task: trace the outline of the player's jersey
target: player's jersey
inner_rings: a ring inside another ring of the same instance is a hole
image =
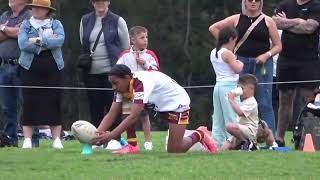
[[[183,112],[190,109],[190,99],[186,91],[178,84],[172,79],[168,76],[160,72],[156,71],[140,71],[134,73],[133,80],[132,84],[133,88],[132,102],[135,104],[144,104],[148,107],[153,109],[159,112],[167,112],[171,111],[176,112]],[[115,93],[115,97],[114,101],[118,102],[122,102],[123,96],[119,93]]]

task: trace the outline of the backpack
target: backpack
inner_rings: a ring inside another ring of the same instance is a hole
[[[12,138],[9,137],[4,131],[0,131],[0,148],[5,147],[10,147],[14,145],[14,140],[13,142]]]
[[[320,110],[309,109],[306,105],[301,112],[297,120],[293,130],[293,140],[294,146],[296,150],[301,150],[303,149],[305,136],[307,134],[311,134],[314,146],[316,150],[320,150]]]

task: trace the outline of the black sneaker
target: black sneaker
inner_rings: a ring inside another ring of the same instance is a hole
[[[254,143],[248,139],[245,141],[244,140],[241,146],[241,150],[248,151],[253,151],[258,150],[257,146],[254,144],[256,143]]]
[[[250,149],[248,150],[253,151],[259,150],[258,149],[258,148],[255,143],[252,143],[252,145]]]
[[[285,147],[285,141],[283,140],[275,140],[276,144],[277,142],[278,147]]]
[[[250,151],[251,146],[250,148],[251,145],[252,147],[252,142],[251,141],[247,139],[246,141],[243,141],[240,149],[246,151]]]

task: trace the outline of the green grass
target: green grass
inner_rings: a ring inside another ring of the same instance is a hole
[[[296,151],[290,152],[280,152],[264,150],[254,152],[232,151],[210,155],[204,152],[191,152],[184,154],[169,154],[165,152],[164,148],[166,132],[153,132],[153,137],[154,150],[150,152],[145,152],[141,146],[142,153],[131,155],[114,155],[105,150],[97,150],[92,154],[88,156],[80,155],[81,147],[79,141],[70,141],[64,142],[65,149],[59,151],[51,149],[51,141],[42,140],[39,149],[25,150],[18,148],[0,148],[0,179],[6,179],[10,180],[17,179],[85,179],[83,180],[92,179],[319,179],[320,169],[320,153],[305,153]],[[142,133],[139,133],[139,140],[143,139]]]

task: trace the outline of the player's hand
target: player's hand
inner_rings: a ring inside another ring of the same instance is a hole
[[[146,61],[141,58],[137,57],[136,60],[137,64],[142,65],[144,65]]]
[[[96,135],[91,141],[91,144],[96,145],[101,145],[106,143],[110,141],[111,139],[111,134],[108,130],[107,132],[98,131],[97,130]]]
[[[262,64],[266,62],[270,57],[267,53],[263,53],[265,54],[262,54],[257,57],[256,58],[256,64]]]

